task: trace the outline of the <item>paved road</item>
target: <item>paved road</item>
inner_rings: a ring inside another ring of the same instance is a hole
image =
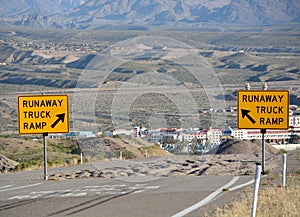
[[[226,187],[232,189],[248,182],[254,178],[249,176],[238,177],[230,176],[213,176],[191,177],[166,177],[162,178],[154,177],[131,177],[116,179],[103,179],[95,178],[58,181],[44,181],[41,179],[33,179],[33,173],[39,173],[36,171],[32,172],[26,172],[0,175],[0,216],[98,216],[159,216],[198,216],[208,204],[217,203],[226,199],[226,195],[230,194],[234,191],[224,192],[221,190]]]

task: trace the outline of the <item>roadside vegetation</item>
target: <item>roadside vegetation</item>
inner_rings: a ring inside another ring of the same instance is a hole
[[[147,157],[171,155],[169,153],[161,149],[158,145],[149,143],[147,141],[129,138],[122,138],[118,135],[113,138],[108,137],[106,138],[83,138],[77,141],[75,138],[53,139],[47,138],[47,163],[49,167],[53,167],[75,165],[80,163],[80,154],[81,150],[79,145],[84,147],[83,154],[83,163],[88,163],[108,159],[118,159],[122,156],[122,159],[130,159]],[[36,138],[32,137],[22,137],[12,138],[6,135],[0,134],[0,172],[15,171],[38,169],[43,168],[44,164],[44,151],[43,140],[39,137]],[[1,156],[9,159],[13,161],[13,163],[9,163],[1,162]]]
[[[287,188],[282,188],[280,184],[281,177],[277,175],[271,175],[266,179],[262,179],[259,193],[258,198],[256,217],[265,217],[269,216],[276,217],[296,217],[300,216],[300,175],[299,170],[298,172],[287,175]],[[246,217],[251,216],[253,188],[248,186],[242,199],[234,201],[229,205],[228,205],[223,208],[218,208],[215,212],[213,216],[220,217]],[[205,216],[212,216],[210,213]]]
[[[19,164],[13,169],[16,171],[31,169],[37,169],[42,168],[44,163],[43,154],[43,143],[42,139],[22,138],[14,138],[0,137],[0,155],[4,156],[12,160],[17,162]],[[80,162],[80,149],[79,149],[75,139],[65,139],[61,140],[57,139],[47,139],[47,162],[49,167],[72,165],[76,164]]]

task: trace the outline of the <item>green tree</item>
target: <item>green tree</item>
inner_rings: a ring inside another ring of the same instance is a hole
[[[289,140],[289,143],[293,144],[298,143],[299,143],[300,139],[300,136],[296,134],[295,134],[291,135],[291,136]]]
[[[174,144],[175,142],[174,138],[170,136],[166,136],[164,139],[164,144]]]

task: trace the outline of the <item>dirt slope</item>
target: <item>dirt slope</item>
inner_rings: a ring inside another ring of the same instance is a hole
[[[260,154],[262,151],[262,141],[260,140],[251,140],[253,141],[247,140],[229,139],[218,147],[218,148],[212,151],[211,153],[220,154],[245,154],[249,155],[254,154]],[[266,154],[271,153],[269,154],[274,154],[278,153],[278,150],[270,145],[271,144],[265,143],[265,148]]]

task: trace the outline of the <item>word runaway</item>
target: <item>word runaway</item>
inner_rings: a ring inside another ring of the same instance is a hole
[[[281,103],[284,96],[285,95],[271,95],[273,94],[267,95],[248,95],[244,94],[246,95],[242,95],[242,102],[249,102],[247,103],[252,102],[250,103],[255,102],[276,102]]]
[[[50,99],[48,100],[24,100],[23,103],[23,108],[41,107],[61,107],[62,105],[63,100],[54,100],[56,99],[52,100]]]

